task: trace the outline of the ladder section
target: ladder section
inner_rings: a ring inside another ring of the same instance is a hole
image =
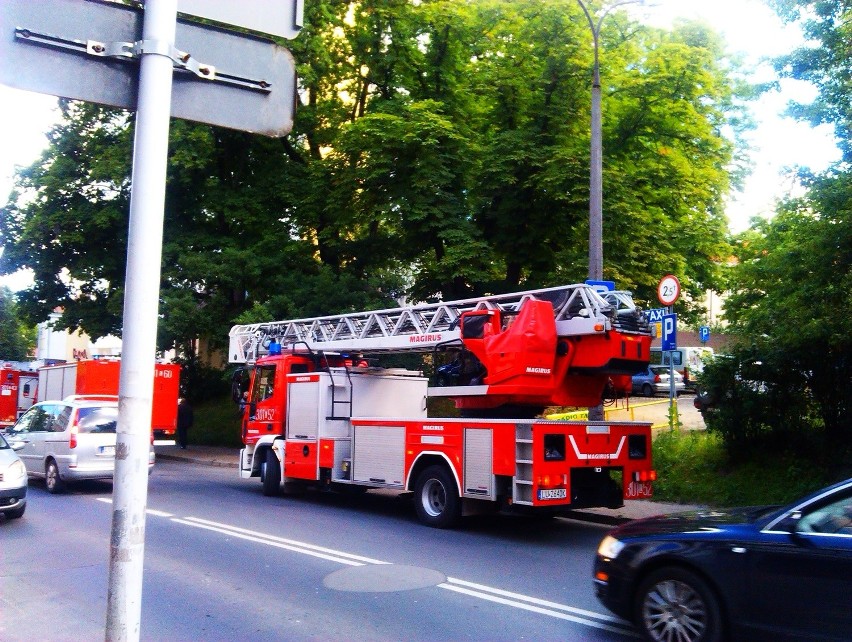
[[[353,386],[352,379],[349,368],[329,368],[328,371],[331,391],[330,408],[331,413],[325,420],[346,420],[351,419],[353,403]],[[338,389],[341,389],[345,391],[343,398],[339,397]],[[343,407],[343,414],[338,414],[338,407]],[[336,383],[335,375],[339,376]],[[339,381],[342,385],[337,385]]]
[[[513,504],[532,505],[533,501],[532,493],[533,489],[533,449],[532,428],[531,424],[516,424],[515,451],[516,464],[515,475],[513,479]]]
[[[251,362],[268,353],[268,345],[274,341],[294,349],[301,347],[315,351],[372,353],[387,352],[429,352],[442,345],[462,345],[458,327],[460,315],[468,311],[491,310],[516,313],[525,301],[531,298],[551,301],[559,335],[564,336],[598,333],[611,329],[616,316],[616,307],[622,310],[625,301],[632,301],[626,292],[626,299],[619,299],[619,306],[605,299],[590,286],[582,283],[551,288],[453,301],[339,315],[233,326],[230,332],[229,359],[233,364]],[[650,334],[646,321],[644,334]]]

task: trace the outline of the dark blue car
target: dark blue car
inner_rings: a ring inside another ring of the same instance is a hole
[[[594,567],[594,580],[597,597],[614,613],[633,622],[648,640],[692,642],[726,640],[852,640],[852,478],[813,494],[786,507],[753,508],[668,515],[628,522],[608,533],[599,546]]]

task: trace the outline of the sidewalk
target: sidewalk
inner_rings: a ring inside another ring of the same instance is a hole
[[[236,470],[239,463],[239,450],[222,447],[190,445],[185,449],[181,449],[176,445],[156,445],[154,447],[157,459],[185,461],[187,462],[219,467],[229,467]]]
[[[627,500],[622,508],[614,509],[599,508],[574,510],[569,512],[568,517],[579,520],[608,525],[616,525],[628,521],[668,513],[674,513],[699,510],[706,508],[702,506],[660,502],[648,500]],[[185,449],[181,449],[174,445],[155,445],[156,459],[182,461],[198,464],[237,469],[239,462],[239,450],[221,447],[201,446],[190,445]]]

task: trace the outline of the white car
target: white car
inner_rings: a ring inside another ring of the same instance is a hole
[[[28,478],[25,466],[15,451],[0,433],[0,513],[8,519],[16,519],[23,516],[26,508],[26,498],[28,487]]]
[[[6,436],[17,450],[20,443],[19,454],[30,476],[44,479],[48,491],[52,493],[62,492],[68,482],[97,479],[113,479],[115,466],[116,428],[118,413],[117,398],[104,395],[78,396],[69,397],[62,401],[46,401],[36,404],[23,414],[13,426],[7,429]],[[149,450],[148,464],[149,472],[153,468],[155,456],[152,443]]]

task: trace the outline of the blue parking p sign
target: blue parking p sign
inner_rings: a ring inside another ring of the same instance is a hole
[[[669,351],[677,349],[677,314],[669,314],[662,317],[662,326],[661,349],[664,351]]]
[[[706,343],[710,337],[710,328],[707,326],[700,326],[699,331],[699,338],[702,343]]]

